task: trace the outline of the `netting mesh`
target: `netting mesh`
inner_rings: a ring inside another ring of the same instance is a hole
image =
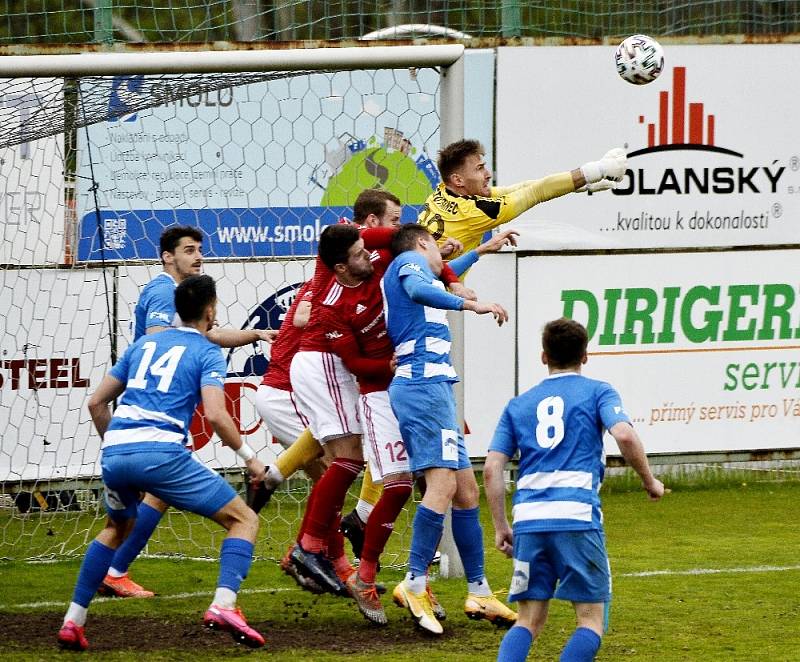
[[[129,115],[134,112],[203,95],[220,90],[230,90],[238,86],[273,80],[283,80],[293,76],[307,76],[309,72],[288,72],[193,74],[165,74],[157,76],[86,76],[77,81],[60,78],[32,78],[0,79],[0,147],[32,142],[44,137]]]
[[[99,440],[91,427],[85,400],[132,339],[133,310],[142,288],[161,271],[158,243],[162,230],[176,223],[195,225],[204,232],[205,271],[217,280],[219,324],[235,328],[278,328],[298,286],[311,276],[317,238],[324,227],[352,214],[352,201],[366,187],[383,187],[404,201],[404,219],[413,218],[438,176],[429,157],[439,149],[439,72],[433,69],[321,72],[286,76],[126,77],[81,79],[66,87],[58,80],[7,79],[0,97],[47,99],[49,106],[7,106],[0,150],[0,196],[6,212],[0,264],[0,352],[0,493],[0,558],[35,558],[80,554],[101,522]],[[249,346],[227,352],[229,409],[242,434],[266,463],[281,450],[261,426],[252,399],[270,358],[268,346]],[[216,555],[223,531],[215,524],[171,509],[147,549],[148,554]],[[295,476],[263,512],[257,555],[276,559],[295,534],[308,490],[306,479]],[[200,424],[191,428],[199,459],[241,487],[241,463],[231,451],[210,440]],[[407,514],[402,516],[388,561],[396,559],[406,535]],[[83,99],[77,111],[70,109],[69,98]],[[86,113],[86,127],[70,117]]]
[[[273,4],[258,0],[171,0],[167,2],[148,0],[120,0],[92,3],[75,0],[9,0],[0,23],[0,43],[106,42],[115,41],[169,43],[177,42],[248,41],[312,39],[328,40],[357,39],[373,31],[404,24],[431,24],[464,32],[476,37],[521,36],[554,36],[591,38],[619,36],[642,32],[655,35],[788,34],[800,30],[800,3],[793,0],[734,0],[666,1],[648,0],[628,5],[597,0],[561,0],[557,2],[513,1],[492,4],[479,0],[342,0],[322,4],[293,0]]]

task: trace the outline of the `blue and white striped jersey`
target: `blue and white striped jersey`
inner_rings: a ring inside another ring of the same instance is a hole
[[[143,289],[134,311],[135,318],[134,341],[146,334],[148,327],[168,327],[180,325],[180,319],[176,312],[174,298],[176,283],[172,276],[166,272],[162,272],[152,279]]]
[[[607,383],[591,379],[576,373],[558,373],[545,379],[538,385],[510,401],[502,414],[489,449],[511,457],[520,451],[517,487],[513,500],[513,532],[533,532],[602,529],[602,516],[599,493],[604,474],[603,432],[619,422],[630,422],[616,390]]]
[[[224,387],[226,364],[219,346],[209,341],[195,329],[181,327],[142,337],[130,346],[109,374],[127,385],[100,446],[105,453],[130,452],[130,444],[136,444],[136,450],[162,450],[165,444],[185,445],[192,416],[201,398],[200,388],[204,386]]]
[[[395,257],[386,272],[381,283],[384,300],[384,314],[389,335],[395,348],[397,363],[393,383],[408,383],[457,382],[458,377],[450,362],[450,353],[451,340],[446,310],[424,305],[413,301],[403,284],[403,279],[407,277],[421,278],[424,283],[441,290],[443,302],[452,299],[452,309],[464,304],[462,300],[446,292],[444,285],[432,272],[424,255],[414,251],[407,251]]]

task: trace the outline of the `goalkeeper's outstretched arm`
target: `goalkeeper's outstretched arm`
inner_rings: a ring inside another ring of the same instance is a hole
[[[598,161],[589,162],[569,172],[558,173],[536,180],[525,181],[508,187],[492,187],[492,197],[505,197],[496,225],[509,222],[535,205],[564,195],[571,192],[588,190],[598,191],[610,188],[624,176],[627,166],[627,158],[623,148],[616,148],[609,151]]]

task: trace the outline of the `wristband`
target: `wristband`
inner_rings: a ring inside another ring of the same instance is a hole
[[[603,169],[601,164],[598,160],[597,161],[589,162],[581,166],[582,173],[587,183],[593,183],[598,181],[603,178]]]
[[[245,462],[246,462],[256,457],[256,455],[252,448],[246,443],[242,442],[241,446],[235,451],[238,456]]]

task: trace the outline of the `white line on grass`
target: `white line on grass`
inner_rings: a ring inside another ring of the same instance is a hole
[[[683,570],[658,570],[613,574],[617,577],[686,576],[691,576],[736,573],[758,573],[791,571],[800,570],[800,564],[790,566],[761,566],[715,569],[709,568],[699,568]],[[34,609],[58,607],[66,605],[65,601],[45,601],[32,603],[0,604],[0,611],[7,609]],[[176,600],[214,595],[209,591],[182,593],[170,595],[160,595],[153,599],[170,600]],[[279,592],[296,591],[300,588],[291,588],[278,587],[263,589],[241,589],[240,594],[258,594]],[[100,597],[94,599],[93,603],[101,603],[120,599],[112,597]]]
[[[174,554],[140,554],[137,558],[169,560],[194,561],[201,562],[216,562],[220,559],[212,557],[191,557]],[[36,558],[25,561],[33,565],[43,565],[67,562],[76,559],[42,558]]]
[[[628,573],[621,573],[615,575],[619,577],[639,577],[662,576],[681,576],[702,575],[736,573],[753,573],[778,572],[800,570],[800,565],[794,565],[792,566],[760,566],[733,568],[712,569],[710,568],[701,568],[682,570],[657,570]]]
[[[7,609],[35,609],[57,607],[62,607],[66,606],[67,602],[63,600],[61,601],[47,601],[31,603],[16,603],[0,604],[0,611]],[[208,596],[213,596],[214,591],[203,591],[199,592],[190,592],[168,595],[159,595],[152,599],[171,600],[175,600]],[[298,591],[300,588],[293,588],[275,587],[277,588],[255,589],[241,589],[238,594],[258,594],[280,592]],[[99,597],[92,600],[93,603],[100,603],[112,601],[121,599],[114,597]]]

